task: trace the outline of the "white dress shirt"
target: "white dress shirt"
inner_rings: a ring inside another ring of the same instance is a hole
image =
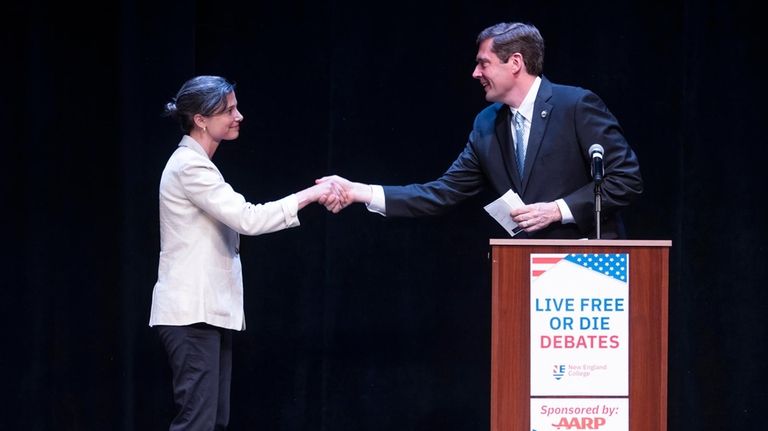
[[[184,136],[178,147],[169,159],[162,174],[159,191],[160,251],[157,282],[154,287],[149,325],[185,325],[203,322],[219,327],[236,330],[245,330],[243,298],[243,284],[239,254],[239,234],[256,235],[298,226],[298,200],[294,194],[280,200],[263,204],[251,204],[228,184],[201,146],[191,136]]]

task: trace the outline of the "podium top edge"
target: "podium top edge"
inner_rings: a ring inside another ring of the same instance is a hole
[[[563,240],[543,239],[539,240],[531,239],[496,239],[492,238],[489,242],[490,245],[521,246],[569,246],[573,247],[580,246],[613,246],[636,247],[671,247],[673,241],[669,240],[600,240],[592,239],[570,240]]]

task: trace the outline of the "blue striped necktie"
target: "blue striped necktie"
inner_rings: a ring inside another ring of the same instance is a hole
[[[525,146],[523,141],[524,137],[524,118],[519,111],[516,111],[513,118],[513,123],[515,136],[516,158],[519,173],[521,178],[523,177],[525,158]]]

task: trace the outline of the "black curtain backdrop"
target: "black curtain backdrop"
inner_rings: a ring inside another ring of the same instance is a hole
[[[237,95],[245,120],[241,137],[220,147],[214,159],[229,182],[252,202],[274,200],[311,184],[316,177],[336,173],[357,181],[385,184],[421,182],[437,178],[463,149],[475,114],[486,105],[480,85],[471,78],[478,31],[499,21],[529,21],[540,27],[548,46],[544,74],[555,82],[586,87],[600,95],[619,119],[640,160],[647,192],[626,215],[631,239],[671,239],[668,424],[671,431],[760,429],[766,402],[766,261],[764,104],[762,18],[750,1],[517,2],[480,0],[462,2],[317,0],[301,2],[226,1],[168,2],[125,0],[94,5],[10,1],[2,7],[2,124],[5,179],[2,183],[3,245],[1,303],[5,334],[0,364],[3,375],[0,430],[163,430],[173,414],[170,373],[162,347],[147,323],[159,248],[157,189],[162,168],[181,136],[176,124],[159,114],[184,80],[199,74],[220,74],[237,83]],[[490,425],[490,270],[488,239],[507,236],[481,208],[495,197],[488,192],[437,218],[386,219],[354,205],[335,217],[318,205],[301,210],[301,228],[242,239],[248,329],[236,335],[231,430],[370,430],[488,430]]]

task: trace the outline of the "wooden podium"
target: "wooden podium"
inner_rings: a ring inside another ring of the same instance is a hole
[[[531,271],[530,256],[534,253],[625,253],[629,255],[629,320],[628,325],[629,339],[628,378],[629,431],[666,431],[667,415],[668,269],[670,241],[606,240],[534,240],[492,239],[490,243],[492,250],[492,327],[491,360],[491,431],[531,431],[531,398],[530,353]]]

